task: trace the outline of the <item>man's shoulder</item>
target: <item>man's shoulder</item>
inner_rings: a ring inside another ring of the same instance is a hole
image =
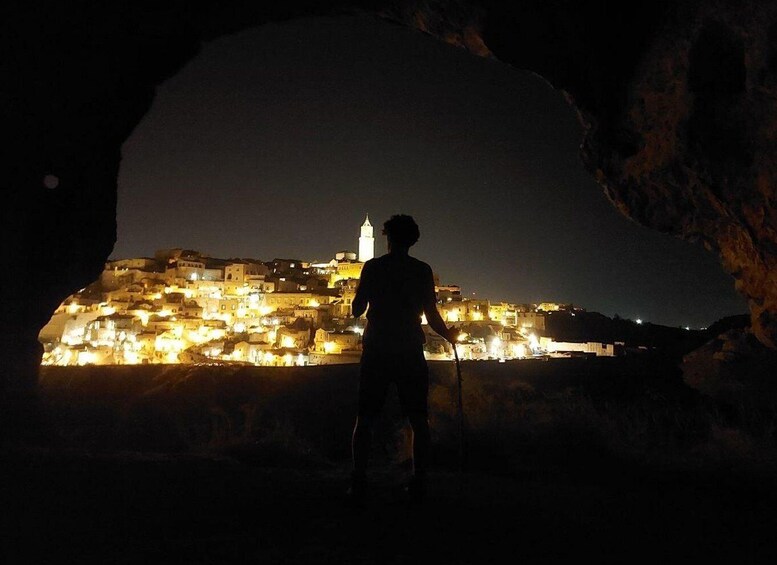
[[[376,257],[371,259],[370,259],[365,262],[362,268],[362,272],[368,271],[373,269],[380,268],[381,264],[382,264],[381,257]]]
[[[361,278],[368,277],[381,277],[382,273],[386,271],[387,265],[384,255],[367,260],[364,264],[361,271]]]
[[[380,256],[372,258],[365,262],[363,269],[378,269],[387,267],[392,264],[390,254],[385,254]]]
[[[428,274],[432,274],[432,268],[426,263],[414,257],[408,255],[399,263],[388,254],[370,259],[364,265],[363,270],[392,270],[398,268],[400,264],[405,266],[401,268],[407,269],[409,264],[411,270],[417,273]]]
[[[411,256],[410,258],[413,262],[416,269],[420,271],[425,272],[431,273],[432,269],[430,265],[423,261]]]

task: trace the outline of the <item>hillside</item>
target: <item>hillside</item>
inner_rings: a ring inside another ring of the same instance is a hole
[[[631,320],[619,318],[610,318],[600,313],[580,311],[575,312],[560,311],[548,313],[545,322],[546,328],[544,334],[551,336],[557,341],[569,341],[573,342],[598,341],[605,343],[623,342],[627,350],[642,347],[656,350],[674,359],[678,359],[729,329],[746,327],[749,323],[748,316],[732,316],[720,320],[705,330],[688,329],[676,327],[671,327],[645,322],[639,324]]]
[[[400,487],[408,475],[409,439],[392,395],[375,437],[371,494],[364,509],[349,508],[343,497],[349,469],[349,440],[355,412],[358,366],[272,368],[225,366],[178,366],[43,368],[41,375],[42,405],[51,439],[47,446],[3,450],[0,471],[7,562],[234,563],[259,560],[270,563],[485,563],[521,558],[533,562],[565,562],[583,555],[615,560],[739,559],[765,563],[777,556],[773,533],[777,520],[772,510],[777,499],[774,437],[738,413],[721,414],[716,405],[684,386],[674,365],[660,356],[463,363],[467,458],[463,483],[456,473],[459,463],[453,363],[431,363],[430,416],[433,432],[433,466],[429,500],[423,507],[408,506]]]

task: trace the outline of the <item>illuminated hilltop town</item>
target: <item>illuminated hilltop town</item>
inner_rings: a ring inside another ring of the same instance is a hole
[[[175,248],[156,251],[155,257],[107,261],[99,280],[64,301],[38,336],[44,347],[43,364],[57,365],[177,363],[229,363],[274,366],[312,365],[359,362],[365,320],[352,318],[351,307],[363,265],[374,256],[375,241],[369,217],[361,227],[357,253],[341,250],[329,262],[308,262],[295,259],[277,259],[267,262],[251,259],[218,259],[193,250]],[[441,285],[435,275],[438,308],[446,322],[461,329],[457,350],[462,359],[516,359],[581,354],[613,356],[613,344],[591,343],[558,343],[544,335],[546,314],[570,307],[551,303],[524,305],[464,298],[458,285]],[[426,336],[425,354],[429,360],[452,360],[453,348],[431,330],[423,319]]]

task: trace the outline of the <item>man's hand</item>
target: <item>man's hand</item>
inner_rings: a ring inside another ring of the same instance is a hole
[[[432,330],[449,342],[454,344],[457,339],[460,332],[457,328],[452,327],[448,328],[437,310],[432,294],[432,297],[425,306],[424,311],[427,317],[427,321]]]
[[[446,332],[443,334],[441,334],[442,337],[452,344],[455,345],[461,332],[458,328],[452,327],[448,327],[450,328],[446,328]]]

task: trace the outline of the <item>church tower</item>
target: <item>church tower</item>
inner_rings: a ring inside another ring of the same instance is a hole
[[[365,262],[373,258],[374,258],[375,242],[373,235],[373,226],[370,224],[368,214],[364,223],[361,227],[359,242],[359,246],[358,261]]]

